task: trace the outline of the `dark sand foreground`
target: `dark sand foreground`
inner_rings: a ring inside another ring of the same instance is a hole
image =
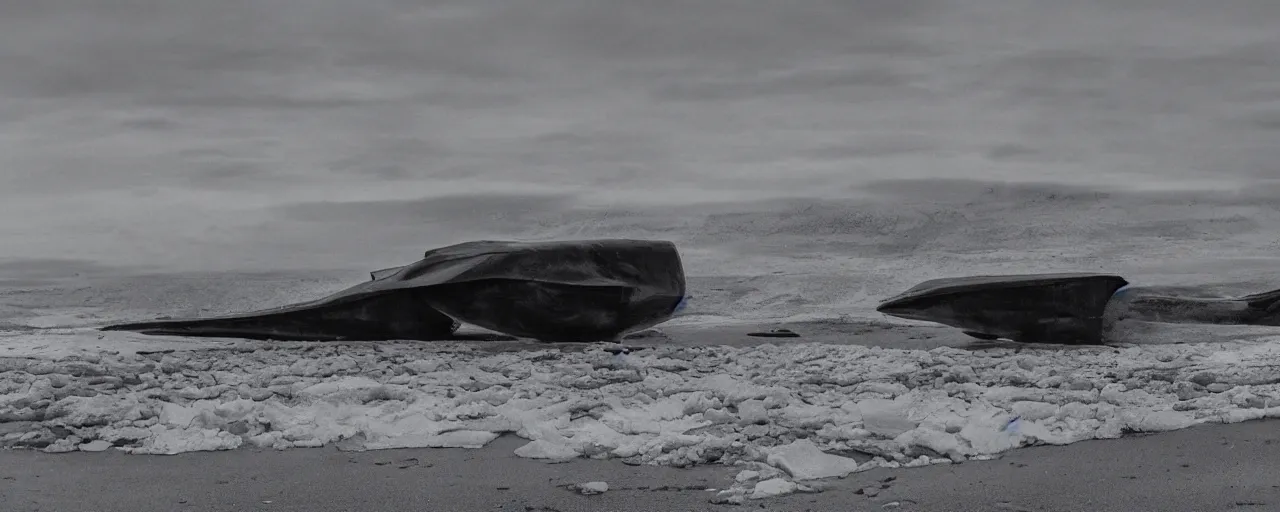
[[[417,449],[348,453],[329,448],[263,452],[243,451],[199,453],[155,457],[105,453],[48,454],[25,451],[0,452],[0,502],[6,512],[33,511],[77,512],[212,511],[334,512],[341,511],[677,511],[732,510],[737,507],[710,504],[708,488],[724,488],[736,472],[732,467],[708,466],[686,469],[627,466],[615,461],[582,460],[554,465],[515,457],[511,451],[524,441],[506,436],[482,450]],[[821,492],[748,502],[744,509],[791,511],[905,510],[918,511],[1180,511],[1275,510],[1280,507],[1280,421],[1259,421],[1240,424],[1205,426],[1157,435],[1016,450],[996,460],[902,470],[875,470],[820,484]],[[602,495],[582,496],[562,486],[589,481],[606,481],[611,489]],[[859,489],[876,487],[874,498]]]

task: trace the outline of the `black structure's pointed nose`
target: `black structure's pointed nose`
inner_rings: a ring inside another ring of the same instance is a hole
[[[891,314],[897,310],[900,309],[903,304],[903,300],[896,300],[892,299],[890,300],[886,300],[875,307],[875,311],[885,314]]]

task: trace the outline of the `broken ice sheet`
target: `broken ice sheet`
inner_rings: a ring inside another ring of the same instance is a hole
[[[49,359],[0,358],[0,417],[10,426],[0,433],[0,446],[93,451],[108,443],[130,453],[175,453],[254,446],[281,449],[338,444],[348,449],[436,446],[479,447],[508,432],[530,441],[516,450],[519,456],[556,460],[575,457],[621,458],[633,463],[671,465],[748,462],[761,474],[740,483],[743,494],[781,475],[764,472],[765,462],[787,471],[784,481],[800,481],[880,466],[902,467],[986,457],[1025,445],[1063,443],[1180,428],[1206,422],[1229,422],[1280,416],[1280,385],[1272,383],[1280,358],[1280,338],[1261,341],[1061,350],[1031,347],[974,351],[941,348],[927,351],[820,345],[734,347],[659,347],[627,354],[627,364],[662,369],[641,375],[619,368],[615,356],[599,348],[493,353],[450,343],[351,345],[280,343],[267,350],[203,350],[144,355],[99,353]],[[857,465],[835,454],[854,450],[872,453],[880,458]]]

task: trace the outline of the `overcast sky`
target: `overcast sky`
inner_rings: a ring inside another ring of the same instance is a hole
[[[1232,187],[1280,177],[1280,7],[1276,0],[473,0],[453,2],[393,0],[11,0],[0,6],[0,258],[83,258],[110,263],[169,264],[177,257],[211,267],[260,266],[279,255],[360,239],[362,229],[457,221],[449,236],[468,239],[467,217],[498,201],[528,209],[749,200],[779,196],[839,197],[862,184],[882,179],[939,177],[1063,182],[1136,187]],[[426,249],[433,239],[407,243]]]

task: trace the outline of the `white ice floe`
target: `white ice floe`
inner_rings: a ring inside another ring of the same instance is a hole
[[[750,496],[751,499],[760,499],[778,496],[793,493],[797,490],[798,484],[782,478],[775,478],[768,480],[756,483]]]
[[[633,463],[682,466],[699,463],[747,464],[733,490],[748,498],[794,487],[772,481],[800,482],[879,467],[909,467],[987,457],[1023,446],[1117,437],[1129,432],[1158,432],[1207,423],[1280,417],[1280,337],[1258,341],[1123,347],[904,350],[802,343],[748,347],[666,347],[635,351],[621,358],[596,346],[574,352],[551,349],[498,352],[467,344],[388,343],[384,344],[264,343],[156,354],[88,352],[60,358],[0,358],[0,446],[40,448],[49,451],[97,451],[110,446],[131,453],[166,454],[247,446],[281,449],[333,445],[350,450],[420,447],[481,447],[505,432],[530,440],[517,455],[552,460],[578,457],[627,459]]]
[[[787,445],[766,450],[768,455],[766,460],[768,464],[783,469],[795,480],[811,480],[844,476],[857,471],[860,465],[854,460],[849,458],[824,453],[817,445],[807,439],[799,439]]]
[[[599,481],[595,481],[591,482],[588,482],[575,485],[575,489],[581,494],[586,495],[593,495],[605,493],[609,490],[609,486],[607,482]]]

